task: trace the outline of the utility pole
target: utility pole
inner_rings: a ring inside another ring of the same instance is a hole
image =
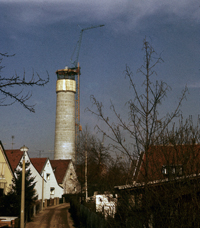
[[[24,146],[19,149],[24,152],[23,156],[22,169],[22,178],[21,193],[21,206],[20,221],[20,228],[24,228],[24,223],[25,207],[25,170],[26,172],[25,165],[25,152],[26,154],[29,148],[24,145]]]
[[[21,193],[21,209],[20,224],[20,228],[24,228],[24,217],[25,201],[25,158],[23,155],[23,159],[22,172],[22,178]]]
[[[44,171],[46,170],[43,170],[42,181],[42,199],[41,210],[43,210],[43,206],[44,196]]]
[[[12,151],[13,149],[14,141],[13,143],[14,139],[14,136],[12,136]]]
[[[87,178],[87,132],[86,134],[86,141],[85,156],[85,189],[86,197],[86,201],[87,203],[88,193]]]

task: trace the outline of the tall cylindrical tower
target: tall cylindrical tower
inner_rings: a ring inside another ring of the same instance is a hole
[[[57,80],[56,91],[57,95],[56,116],[55,136],[54,155],[54,160],[63,159],[70,159],[75,160],[75,101],[76,85],[75,76],[77,73],[76,69],[65,69],[56,71],[57,76]]]

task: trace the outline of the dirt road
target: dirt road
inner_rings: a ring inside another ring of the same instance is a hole
[[[70,206],[68,203],[64,203],[56,206],[49,207],[45,209],[34,217],[33,221],[26,224],[26,228],[74,228],[73,222],[71,218],[71,216],[68,210]]]

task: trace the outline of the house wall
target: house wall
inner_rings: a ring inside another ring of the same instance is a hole
[[[6,194],[10,191],[12,184],[12,182],[13,174],[6,158],[2,147],[0,144],[0,189],[4,189],[2,190],[4,194]]]
[[[66,174],[64,178],[63,185],[64,190],[64,194],[69,194],[80,193],[81,191],[81,186],[78,180],[74,167],[72,162],[70,162],[70,163],[67,170]]]
[[[58,197],[61,198],[63,194],[63,188],[59,186],[56,179],[51,165],[49,160],[48,160],[45,167],[43,171],[44,177],[45,182],[46,182],[44,186],[44,198],[47,199]],[[52,191],[53,189],[54,187],[54,191]]]

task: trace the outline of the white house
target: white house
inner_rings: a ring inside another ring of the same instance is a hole
[[[55,176],[49,159],[47,158],[30,158],[31,162],[40,174],[43,178],[44,177],[45,184],[44,185],[44,199],[57,198],[55,197],[61,198],[63,194],[63,189],[58,183]]]
[[[3,194],[7,194],[11,189],[12,184],[12,180],[14,176],[14,173],[6,155],[4,148],[0,140],[0,196],[3,196]]]
[[[73,163],[71,159],[67,160],[50,160],[51,164],[57,180],[58,184],[62,187],[63,187],[63,193],[66,194],[72,194],[79,193],[81,190],[81,186],[78,180],[75,169]]]
[[[22,168],[19,165],[21,161],[22,163],[24,158],[25,160],[25,162],[29,162],[30,164],[29,168],[31,171],[33,177],[35,177],[35,180],[34,180],[36,183],[35,187],[37,195],[39,200],[42,199],[42,184],[43,180],[42,177],[35,167],[33,165],[30,160],[28,153],[27,154],[28,149],[24,149],[25,147],[20,148],[22,149],[9,150],[5,150],[5,152],[6,154],[13,171],[16,177],[16,175],[15,170],[20,169]]]
[[[57,198],[57,197],[61,198],[63,194],[73,194],[81,192],[81,187],[77,177],[75,169],[72,160],[51,160],[51,161],[47,158],[29,158],[28,151],[27,147],[23,146],[21,149],[9,150],[5,150],[8,159],[14,174],[16,169],[22,169],[19,165],[25,158],[25,162],[29,162],[30,164],[29,168],[30,168],[32,175],[35,179],[36,184],[35,187],[39,200],[42,199],[42,194],[44,199]]]

